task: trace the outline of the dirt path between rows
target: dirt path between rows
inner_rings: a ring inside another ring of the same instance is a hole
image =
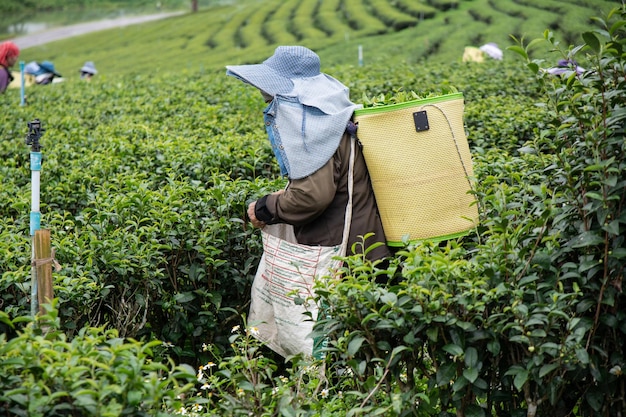
[[[96,31],[142,23],[165,18],[182,14],[187,12],[181,11],[176,12],[166,12],[148,15],[122,17],[113,19],[109,19],[53,28],[46,30],[14,38],[12,40],[20,49],[24,49],[63,39]]]

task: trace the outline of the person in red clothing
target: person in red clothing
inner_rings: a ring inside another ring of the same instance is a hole
[[[10,68],[14,66],[17,61],[20,52],[18,46],[11,41],[7,41],[0,44],[0,93],[4,92],[13,79]]]

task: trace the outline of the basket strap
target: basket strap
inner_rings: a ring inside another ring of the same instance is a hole
[[[348,196],[348,202],[346,208],[344,222],[344,226],[342,244],[342,256],[344,256],[347,250],[347,246],[351,224],[353,208],[352,206],[353,190],[354,169],[355,153],[355,145],[356,141],[355,137],[351,134],[351,149],[349,161]]]
[[[472,186],[472,184],[469,178],[469,174],[466,166],[463,160],[455,134],[450,121],[448,117],[444,111],[440,107],[435,104],[427,104],[419,108],[433,107],[440,111],[444,117],[447,123],[451,133],[459,159],[469,186],[472,191],[475,191]]]

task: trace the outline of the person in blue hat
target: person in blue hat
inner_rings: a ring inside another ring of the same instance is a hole
[[[34,61],[29,63],[25,66],[24,70],[26,74],[32,76],[34,79],[34,83],[40,85],[46,85],[55,82],[61,81],[62,75],[56,71],[54,65],[51,61],[47,61],[39,62]]]
[[[80,72],[80,78],[87,81],[90,81],[95,74],[99,71],[96,70],[94,62],[90,61],[87,61],[81,68],[79,72]]]
[[[279,46],[271,57],[260,64],[227,66],[227,74],[257,88],[267,103],[264,113],[265,127],[282,174],[289,179],[286,189],[264,196],[250,204],[247,212],[253,227],[261,228],[268,224],[285,223],[293,225],[296,238],[299,244],[318,246],[333,246],[342,243],[346,207],[348,200],[348,174],[352,139],[356,140],[356,127],[352,120],[354,110],[361,106],[350,101],[348,88],[336,79],[320,71],[320,59],[316,53],[304,46]],[[356,249],[357,253],[363,253],[362,237],[369,233],[374,233],[365,243],[366,248],[377,242],[383,243],[365,254],[369,260],[381,259],[390,255],[364,158],[359,146],[355,146],[352,203],[353,212],[347,247]]]

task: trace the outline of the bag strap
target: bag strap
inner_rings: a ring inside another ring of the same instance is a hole
[[[351,135],[351,149],[349,161],[348,184],[348,202],[346,208],[344,222],[344,226],[342,244],[342,257],[347,251],[347,247],[352,217],[352,202],[353,192],[354,172],[355,150],[355,145],[356,141],[355,137]]]

